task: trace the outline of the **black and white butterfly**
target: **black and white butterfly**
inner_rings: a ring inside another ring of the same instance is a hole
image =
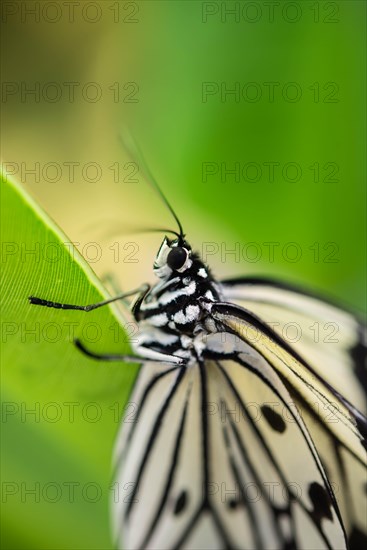
[[[139,328],[138,343],[134,345],[135,356],[99,356],[77,341],[79,349],[96,359],[137,361],[142,364],[130,401],[138,405],[134,423],[123,423],[117,439],[115,458],[115,479],[123,490],[113,510],[114,535],[117,547],[129,549],[220,549],[224,548],[292,550],[361,548],[366,541],[366,420],[365,385],[366,329],[353,315],[317,298],[272,281],[248,278],[218,282],[186,240],[180,223],[170,206],[164,199],[179,224],[179,230],[173,239],[165,237],[156,257],[153,270],[159,281],[154,286],[145,285],[131,309]],[[316,340],[310,328],[315,323],[337,325],[338,333],[334,342]],[[31,303],[53,307],[90,310],[133,293],[129,293],[91,306],[70,306],[30,297]],[[292,343],[286,338],[284,328],[291,323],[300,327],[302,337]]]

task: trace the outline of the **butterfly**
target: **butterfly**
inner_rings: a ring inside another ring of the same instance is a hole
[[[122,422],[116,443],[114,473],[120,496],[113,504],[114,539],[120,549],[170,549],[174,548],[211,549],[358,549],[366,542],[366,370],[366,327],[350,313],[317,297],[280,283],[265,279],[243,278],[219,282],[188,242],[178,218],[153,179],[155,186],[178,224],[178,231],[168,231],[174,238],[165,237],[154,260],[153,270],[158,282],[89,306],[68,305],[30,297],[32,304],[89,311],[116,300],[139,294],[130,311],[140,330],[131,356],[99,355],[76,340],[77,347],[92,358],[103,360],[133,361],[142,364],[129,402],[136,404],[134,422]],[[338,334],[320,338],[314,329],[319,326],[330,328]],[[289,337],[289,326],[298,328],[300,338]]]

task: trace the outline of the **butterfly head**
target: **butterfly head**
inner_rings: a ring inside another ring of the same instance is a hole
[[[181,237],[170,241],[166,236],[162,243],[155,260],[153,268],[155,273],[159,278],[164,279],[168,278],[172,273],[177,275],[185,273],[192,265],[192,259],[191,257],[192,253],[190,245]]]

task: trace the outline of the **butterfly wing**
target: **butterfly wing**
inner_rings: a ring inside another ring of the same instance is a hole
[[[119,497],[114,504],[114,517],[115,537],[119,548],[176,548],[176,541],[189,529],[195,518],[201,505],[202,464],[203,460],[201,448],[200,389],[195,370],[189,372],[180,367],[167,367],[167,364],[149,363],[142,366],[130,401],[137,407],[134,422],[128,425],[123,424],[118,438],[115,457],[116,469],[115,480],[120,491]],[[130,487],[129,494],[124,496],[124,487]]]
[[[214,303],[211,309],[212,316],[245,342],[271,365],[289,391],[294,406],[304,421],[331,484],[343,516],[343,521],[347,530],[351,548],[355,547],[355,541],[365,540],[367,530],[366,521],[366,456],[364,447],[366,446],[366,418],[344,399],[307,364],[293,348],[274,331],[252,313],[232,304]],[[303,467],[304,462],[301,453],[299,456]]]
[[[365,326],[352,314],[315,296],[279,282],[258,278],[243,278],[223,281],[222,288],[225,301],[237,304],[253,312],[267,323],[301,355],[318,374],[365,415],[367,414],[367,403],[366,399],[367,383],[367,331]]]
[[[131,401],[137,405],[135,423],[123,424],[116,451],[116,478],[120,493],[114,508],[115,532],[119,547],[130,548],[274,548],[339,548],[346,548],[345,535],[334,493],[304,421],[295,411],[290,393],[269,359],[242,339],[230,333],[208,335],[205,345],[207,358],[202,362],[183,367],[168,367],[158,363],[143,365]],[[125,488],[129,488],[129,494],[123,498]],[[226,319],[230,325],[231,319],[227,312]]]

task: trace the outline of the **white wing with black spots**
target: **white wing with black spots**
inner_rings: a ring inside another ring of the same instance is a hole
[[[255,351],[239,340],[234,358],[209,359],[187,367],[143,366],[132,398],[138,405],[136,422],[122,428],[116,459],[116,478],[119,486],[135,487],[132,492],[115,506],[115,533],[120,548],[237,548],[241,549],[346,548],[345,535],[334,494],[307,429],[299,415],[295,414],[290,395],[271,365]],[[302,456],[302,469],[299,466],[298,456]],[[208,351],[213,348],[208,338]],[[120,445],[125,451],[122,455]]]

